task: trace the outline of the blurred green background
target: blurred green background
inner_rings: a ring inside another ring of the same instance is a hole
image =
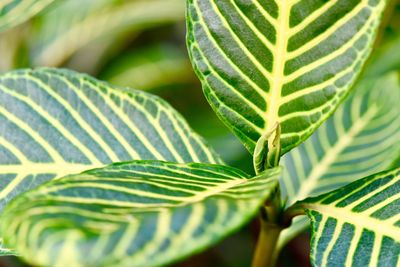
[[[185,42],[185,0],[55,0],[55,2],[31,20],[10,30],[0,33],[0,72],[18,68],[45,66],[68,68],[87,73],[116,85],[144,90],[160,96],[170,102],[178,111],[182,113],[192,127],[207,140],[229,165],[243,169],[249,173],[253,173],[251,156],[214,114],[202,94],[200,83],[193,72],[187,53]],[[192,267],[201,266],[236,267],[248,266],[251,259],[258,231],[257,219],[239,232],[209,250],[175,265]],[[378,75],[389,69],[400,69],[400,0],[391,0],[388,5],[373,54],[374,64],[367,65],[364,71],[364,75]],[[305,232],[291,242],[281,253],[278,266],[309,266],[309,234]],[[13,257],[0,258],[0,266],[26,266]]]

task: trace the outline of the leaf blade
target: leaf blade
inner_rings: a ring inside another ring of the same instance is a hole
[[[154,159],[181,162],[198,162],[221,163],[222,161],[205,143],[200,137],[191,130],[184,119],[163,100],[143,92],[118,88],[86,76],[71,71],[51,69],[13,71],[0,76],[0,130],[0,147],[2,155],[0,162],[0,174],[3,181],[0,191],[1,208],[15,196],[48,180],[115,162],[139,159]]]
[[[400,99],[400,81],[397,73],[390,73],[381,78],[365,79],[359,82],[353,92],[345,102],[340,106],[332,117],[314,133],[312,137],[303,144],[293,150],[282,158],[283,165],[288,169],[284,174],[281,181],[283,195],[289,198],[288,206],[307,197],[317,195],[340,187],[348,183],[377,172],[389,167],[393,159],[400,151],[400,144],[396,141],[400,138],[399,119],[400,107],[396,104]]]
[[[400,168],[376,174],[357,181],[337,190],[318,197],[307,199],[299,203],[306,211],[312,222],[313,231],[311,259],[314,265],[318,266],[330,264],[348,264],[354,266],[394,266],[398,263],[400,247],[400,234],[398,220],[400,215],[398,206],[400,191]]]
[[[72,246],[66,263],[93,265],[131,266],[133,261],[136,266],[156,266],[165,264],[197,251],[219,240],[227,234],[236,229],[257,212],[260,205],[277,188],[279,171],[275,169],[251,179],[247,174],[231,167],[196,163],[180,164],[155,161],[137,161],[128,163],[118,164],[53,181],[25,194],[11,203],[6,209],[2,219],[1,231],[9,245],[15,246],[17,250],[23,257],[42,265],[52,265],[58,260],[66,246]],[[45,226],[39,232],[35,230],[35,225]],[[27,222],[33,228],[22,230]],[[106,250],[111,244],[113,248],[110,252]],[[62,242],[69,239],[72,243]]]
[[[400,109],[397,104],[400,99],[400,84],[397,74],[391,73],[379,78],[365,78],[359,82],[353,92],[337,110],[334,115],[330,118],[305,142],[291,151],[282,158],[281,164],[285,167],[280,182],[283,197],[287,199],[287,206],[308,197],[324,193],[338,188],[356,180],[391,167],[393,159],[400,153],[400,145],[398,141],[400,137],[400,120],[398,116]],[[292,237],[306,229],[308,225],[307,220],[297,220],[292,229],[285,229],[280,238],[280,247],[284,246]]]
[[[331,115],[337,105],[343,100],[360,71],[360,67],[371,50],[371,45],[383,6],[383,1],[367,2],[331,1],[324,3],[305,4],[301,1],[265,3],[261,4],[257,1],[246,3],[239,1],[226,2],[209,0],[189,0],[187,10],[188,32],[187,41],[192,62],[197,74],[202,82],[205,95],[217,114],[239,138],[249,151],[253,152],[258,140],[278,122],[282,128],[282,155],[305,140],[326,119]],[[312,20],[303,15],[309,13]]]

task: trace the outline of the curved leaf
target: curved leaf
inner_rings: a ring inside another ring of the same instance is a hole
[[[378,79],[366,79],[359,83],[351,95],[337,110],[334,115],[315,132],[309,140],[283,157],[282,162],[285,167],[285,171],[281,180],[281,187],[284,196],[288,197],[288,206],[307,197],[318,195],[336,189],[358,179],[383,170],[391,164],[400,151],[400,104],[400,82],[397,74],[393,73]]]
[[[35,65],[57,66],[62,63],[78,50],[93,42],[101,40],[101,43],[107,45],[110,40],[115,45],[112,38],[129,31],[130,33],[151,27],[184,20],[184,0],[135,0],[131,1],[87,0],[69,0],[61,4],[43,17],[42,23],[40,26],[40,33],[35,36],[33,51],[33,61]]]
[[[252,153],[258,141],[278,123],[281,125],[281,137],[282,155],[305,140],[333,111],[346,95],[359,72],[370,50],[385,2],[381,0],[369,1],[342,0],[328,1],[240,1],[188,0],[188,35],[187,40],[193,64],[202,82],[206,97],[220,117],[234,132]]]
[[[398,266],[400,255],[400,168],[377,174],[357,181],[333,192],[314,198],[307,199],[299,204],[305,209],[312,222],[313,231],[311,259],[314,266]]]
[[[283,175],[280,180],[282,193],[289,206],[299,200],[333,190],[361,178],[386,169],[391,165],[394,159],[400,152],[400,118],[398,114],[400,114],[400,83],[397,74],[391,74],[378,79],[365,79],[359,83],[352,94],[337,110],[332,117],[325,122],[307,141],[284,156],[281,162],[284,167]],[[294,236],[308,227],[308,220],[299,219],[289,228],[284,230],[280,237],[281,247],[285,244]]]
[[[30,18],[38,13],[54,1],[55,0],[7,0],[0,2],[0,32],[24,22]]]
[[[60,264],[66,266],[159,266],[196,252],[217,241],[239,227],[256,213],[263,202],[278,186],[279,169],[271,169],[259,176],[250,178],[240,170],[225,166],[200,164],[180,164],[155,161],[139,161],[112,165],[102,169],[97,169],[50,182],[19,197],[6,207],[1,222],[1,232],[5,237],[6,243],[16,248],[21,255],[32,263],[46,266]]]
[[[116,162],[140,159],[153,159],[177,162],[191,162],[222,163],[221,159],[212,150],[207,147],[202,139],[192,131],[182,117],[164,101],[156,97],[140,91],[128,90],[117,88],[88,76],[65,70],[47,69],[13,71],[0,76],[0,210],[11,199],[17,195],[51,179]]]

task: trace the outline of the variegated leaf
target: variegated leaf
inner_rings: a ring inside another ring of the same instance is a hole
[[[201,0],[188,0],[187,16],[188,26],[188,35],[187,40],[194,67],[202,82],[205,94],[214,109],[225,123],[229,126],[252,153],[258,141],[264,142],[263,138],[278,122],[281,127],[281,154],[285,153],[305,140],[334,110],[347,94],[359,72],[370,50],[385,2],[381,0],[361,0],[304,1],[296,0],[285,1]]]
[[[312,245],[311,259],[314,266],[383,266],[398,266],[400,257],[400,169],[398,168],[361,179],[333,192],[314,198],[308,199],[298,204],[305,208],[312,222]]]
[[[257,213],[260,206],[271,193],[277,190],[279,169],[271,169],[254,178],[250,178],[240,170],[225,166],[193,163],[189,164],[180,164],[155,161],[138,161],[129,163],[117,164],[52,181],[17,198],[5,209],[2,217],[0,231],[5,237],[6,244],[16,248],[20,255],[31,263],[46,266],[157,266],[164,265],[198,251],[216,242],[239,227]]]
[[[366,79],[359,83],[349,98],[337,109],[336,113],[321,126],[307,141],[284,156],[281,164],[285,166],[282,178],[280,180],[282,193],[289,206],[299,200],[333,190],[361,178],[383,170],[390,166],[400,151],[400,104],[400,82],[397,74],[393,73],[380,78]],[[284,230],[280,238],[281,246],[308,226],[308,221],[304,218],[296,220],[293,227]]]
[[[3,31],[7,29],[17,25],[27,20],[38,13],[54,1],[55,0],[0,0],[0,31]]]
[[[281,181],[283,195],[288,198],[288,206],[307,197],[318,195],[336,189],[358,179],[383,170],[391,164],[396,156],[400,153],[400,104],[400,81],[397,73],[392,73],[376,79],[366,79],[359,83],[351,95],[337,110],[334,115],[315,132],[310,139],[283,157],[282,163],[285,167],[285,171]]]
[[[192,162],[221,163],[221,159],[212,150],[207,147],[202,139],[190,129],[182,117],[165,102],[157,97],[139,91],[122,89],[94,79],[88,76],[65,70],[47,69],[13,71],[0,76],[0,209],[13,198],[20,193],[33,188],[51,179],[116,162],[140,159],[153,159],[177,162]]]

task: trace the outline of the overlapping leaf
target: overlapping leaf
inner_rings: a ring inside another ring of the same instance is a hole
[[[15,196],[40,184],[51,179],[116,162],[140,159],[153,159],[177,162],[193,162],[220,163],[221,159],[207,147],[201,138],[191,130],[181,116],[166,103],[157,97],[138,91],[121,89],[71,71],[50,69],[12,71],[0,76],[0,209]]]
[[[378,79],[366,79],[358,84],[351,96],[337,109],[336,113],[321,126],[307,141],[284,156],[281,163],[285,166],[283,175],[280,181],[283,197],[288,200],[288,206],[300,200],[336,189],[353,181],[385,169],[390,166],[394,159],[400,152],[400,105],[400,82],[397,74],[393,73]],[[289,240],[308,226],[308,219],[299,217],[291,228],[284,230],[280,241],[282,246]]]
[[[180,164],[155,161],[138,161],[114,165],[53,181],[23,195],[13,201],[4,211],[1,222],[1,231],[8,245],[14,246],[23,257],[33,263],[46,266],[60,264],[66,266],[159,266],[176,260],[216,242],[240,226],[256,213],[263,202],[278,186],[279,169],[272,169],[254,178],[250,178],[240,170],[225,166],[193,163],[187,164]]]
[[[292,204],[299,200],[333,190],[358,179],[383,170],[391,164],[400,151],[400,104],[400,81],[397,73],[393,73],[377,79],[366,79],[358,84],[355,90],[337,110],[334,115],[315,132],[310,139],[283,157],[282,163],[285,167],[285,171],[281,181],[283,195],[288,197],[288,205]]]
[[[398,266],[400,255],[400,168],[381,173],[356,181],[345,187],[327,194],[301,202],[300,205],[305,208],[312,221],[313,230],[311,259],[314,266]]]
[[[368,55],[385,1],[381,0],[371,1],[340,0],[324,1],[244,1],[188,0],[188,44],[194,67],[202,81],[205,94],[214,109],[222,119],[235,133],[252,153],[259,139],[268,133],[278,122],[281,126],[282,155],[303,141],[330,115],[345,96],[359,72],[362,65]]]
[[[14,26],[23,22],[35,15],[54,1],[55,0],[4,0],[0,2],[0,31],[3,31]]]

